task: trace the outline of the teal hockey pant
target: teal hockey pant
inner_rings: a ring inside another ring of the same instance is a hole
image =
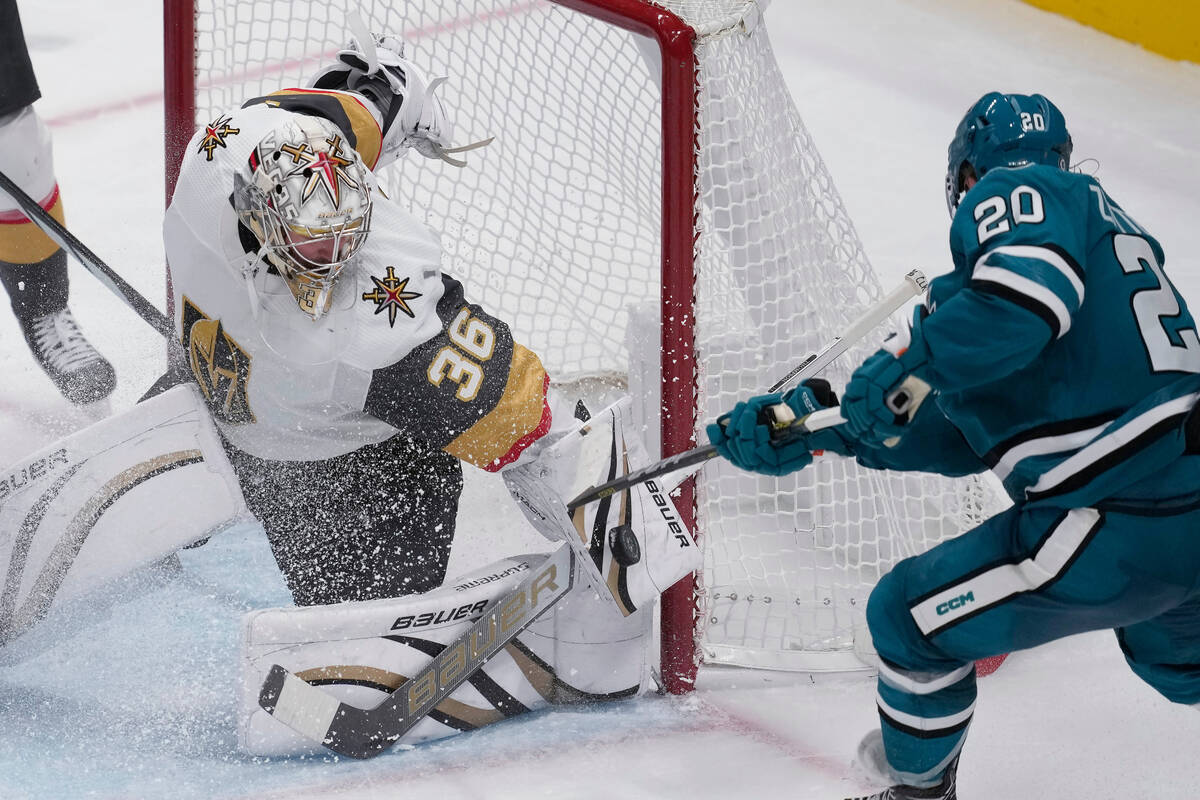
[[[961,536],[899,563],[873,590],[867,608],[868,625],[881,661],[877,698],[888,762],[904,782],[920,786],[934,784],[961,747],[976,701],[974,660],[1032,647],[1073,634],[1112,628],[1132,670],[1172,702],[1200,704],[1200,501],[1168,508],[1125,507],[1113,502],[1098,509],[1011,508]]]

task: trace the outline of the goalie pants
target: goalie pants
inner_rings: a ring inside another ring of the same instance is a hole
[[[961,749],[976,699],[974,660],[1028,648],[1081,632],[1112,628],[1133,672],[1171,701],[1186,704],[1200,703],[1200,496],[1171,503],[1124,505],[1112,500],[1094,508],[1012,507],[962,536],[899,563],[872,591],[866,614],[874,645],[881,658],[877,697],[886,751],[893,770],[907,783],[932,784]]]
[[[298,606],[384,598],[427,592],[440,586],[445,577],[462,485],[461,463],[450,455],[403,436],[395,436],[381,443],[365,446],[346,455],[322,461],[275,461],[260,459],[225,444],[248,507],[262,523],[276,561]]]

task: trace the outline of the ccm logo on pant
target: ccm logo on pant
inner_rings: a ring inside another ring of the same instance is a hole
[[[975,599],[971,591],[936,605],[936,615],[941,616],[963,607],[968,603],[974,603]]]

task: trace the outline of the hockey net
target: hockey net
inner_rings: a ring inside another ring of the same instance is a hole
[[[558,382],[594,379],[627,387],[642,403],[650,452],[668,455],[704,442],[703,423],[769,385],[851,322],[883,293],[823,163],[791,100],[754,0],[361,0],[357,7],[371,31],[403,34],[413,61],[450,80],[439,91],[453,114],[456,144],[497,137],[463,169],[411,155],[385,176],[391,193],[442,235],[445,268],[465,282],[470,296],[510,323],[517,338],[539,353]],[[695,585],[678,584],[663,601],[663,677],[673,691],[691,687],[699,660],[783,669],[837,670],[862,668],[863,612],[870,587],[899,559],[974,526],[999,503],[984,482],[869,471],[843,459],[820,459],[815,467],[783,478],[754,477],[714,461],[676,494],[682,514],[694,519],[706,564]],[[251,97],[305,82],[351,35],[341,4],[295,0],[165,0],[168,102],[167,165],[176,165],[192,130]],[[855,364],[878,344],[882,331],[826,371],[839,389]]]

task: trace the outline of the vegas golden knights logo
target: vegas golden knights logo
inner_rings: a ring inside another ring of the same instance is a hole
[[[214,152],[217,147],[226,148],[225,138],[240,133],[240,129],[231,127],[229,123],[232,117],[222,115],[212,122],[205,126],[205,134],[196,153],[205,152],[207,161],[212,162]]]
[[[251,357],[224,330],[219,320],[210,319],[185,296],[183,300],[183,346],[188,355],[191,369],[208,404],[217,417],[232,424],[252,423],[256,421],[250,409],[247,394],[247,382],[249,378]]]
[[[406,290],[409,278],[400,279],[396,277],[394,266],[386,266],[386,278],[370,276],[376,288],[371,291],[362,294],[362,301],[370,301],[376,304],[375,315],[387,310],[390,327],[394,327],[398,311],[402,312],[411,319],[416,317],[407,301],[420,298],[422,294]]]

